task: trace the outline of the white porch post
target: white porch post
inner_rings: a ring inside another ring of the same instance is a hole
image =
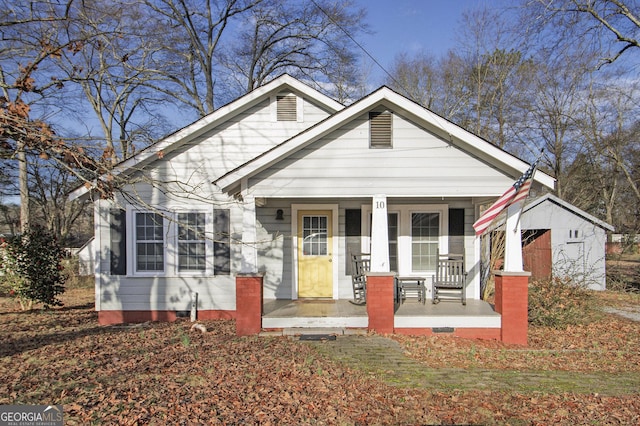
[[[520,217],[523,201],[521,201],[509,206],[507,210],[507,217],[505,225],[505,255],[504,272],[523,272],[523,259],[522,254],[521,231]]]
[[[256,215],[256,210],[255,197],[252,195],[246,195],[244,199],[243,217],[242,246],[241,253],[242,257],[241,266],[241,273],[246,274],[254,274],[258,272],[257,257],[257,238]]]
[[[377,194],[373,196],[372,215],[371,257],[370,272],[390,272],[388,232],[387,200],[386,195]]]

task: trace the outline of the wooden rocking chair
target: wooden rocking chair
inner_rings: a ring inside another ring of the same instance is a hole
[[[370,268],[370,255],[366,254],[357,254],[351,256],[352,264],[352,283],[353,287],[354,303],[358,304],[362,304],[366,303],[366,274]]]
[[[437,257],[436,273],[433,277],[433,285],[432,290],[433,298],[432,303],[436,304],[443,300],[460,300],[463,305],[466,305],[466,283],[467,273],[465,270],[464,255],[458,255],[452,254],[440,255],[438,252]]]

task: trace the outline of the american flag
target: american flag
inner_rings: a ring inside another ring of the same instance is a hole
[[[476,232],[476,236],[482,235],[500,213],[509,206],[527,198],[531,185],[535,171],[539,162],[538,158],[530,167],[491,207],[487,209],[473,225]]]

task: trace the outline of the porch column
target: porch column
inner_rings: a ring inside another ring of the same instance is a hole
[[[261,331],[263,290],[263,277],[258,273],[257,248],[256,205],[254,196],[249,195],[244,197],[243,221],[241,255],[241,269],[236,278],[236,334],[240,336],[257,334]]]
[[[523,272],[523,265],[520,218],[523,201],[521,201],[509,206],[507,209],[507,217],[505,225],[505,250],[504,271],[513,272]]]
[[[523,271],[523,263],[520,219],[523,201],[508,206],[505,227],[505,256],[504,271],[495,271],[495,307],[497,312],[501,314],[501,340],[506,343],[512,343],[526,346],[528,339],[528,280],[531,273]]]
[[[250,274],[258,272],[257,259],[257,239],[256,216],[256,210],[255,197],[252,195],[246,195],[244,199],[242,238],[241,255],[241,274]]]
[[[506,343],[511,343],[526,346],[528,341],[528,281],[531,274],[527,272],[494,271],[495,279],[495,311],[501,314],[501,340]]]
[[[370,272],[390,272],[390,268],[388,244],[388,226],[387,203],[387,199],[385,195],[378,194],[373,196],[372,215],[371,257],[370,262]]]
[[[382,334],[390,334],[394,332],[394,274],[390,271],[388,235],[387,199],[385,195],[378,194],[373,197],[372,214],[372,227],[370,271],[367,275],[367,298],[368,330]]]
[[[254,335],[259,334],[262,328],[262,311],[263,289],[263,276],[255,274],[238,274],[236,277],[236,335],[241,336]]]
[[[392,334],[394,331],[394,307],[395,302],[394,297],[394,277],[388,272],[369,272],[367,275],[367,299],[366,303],[368,318],[368,330],[376,332],[380,334]]]

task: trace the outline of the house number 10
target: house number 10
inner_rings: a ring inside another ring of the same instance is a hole
[[[383,201],[376,201],[375,206],[376,209],[384,209],[385,207],[385,202]]]

